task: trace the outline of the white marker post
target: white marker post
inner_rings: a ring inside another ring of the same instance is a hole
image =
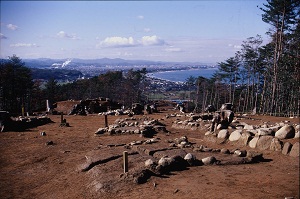
[[[124,173],[128,172],[128,153],[129,152],[125,151],[123,153],[123,161]]]

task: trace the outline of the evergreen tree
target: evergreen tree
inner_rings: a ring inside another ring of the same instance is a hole
[[[272,44],[274,47],[273,58],[272,77],[271,106],[271,113],[275,114],[281,110],[280,103],[279,99],[281,98],[280,93],[284,87],[281,86],[283,78],[284,72],[286,69],[283,58],[287,49],[287,42],[288,36],[296,25],[297,19],[299,19],[299,14],[300,4],[299,0],[267,0],[267,4],[264,4],[265,7],[260,9],[265,13],[262,16],[262,20],[267,23],[271,25],[271,29],[268,33],[272,39]]]
[[[1,89],[0,96],[0,109],[9,111],[12,113],[18,114],[22,112],[22,108],[29,107],[30,95],[33,84],[32,78],[31,76],[31,72],[29,68],[25,67],[25,63],[18,57],[14,55],[7,60],[1,60],[0,67],[0,91]],[[24,111],[29,111],[28,109]]]

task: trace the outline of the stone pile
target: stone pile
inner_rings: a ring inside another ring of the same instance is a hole
[[[265,150],[280,151],[285,155],[289,155],[295,157],[299,157],[299,142],[295,142],[293,146],[289,141],[286,141],[286,139],[299,139],[299,133],[300,125],[293,125],[284,123],[280,123],[273,126],[270,126],[266,124],[259,126],[255,126],[244,123],[245,122],[233,121],[236,125],[234,130],[230,133],[229,129],[223,129],[216,133],[214,132],[208,132],[205,134],[205,138],[207,141],[211,141],[219,143],[232,142],[238,145],[243,146],[247,146],[261,150]]]
[[[1,123],[0,127],[1,132],[8,131],[25,131],[26,129],[33,128],[39,126],[40,126],[53,122],[50,118],[46,116],[32,117],[30,116],[26,117],[20,116],[20,117],[13,118],[11,119],[7,122],[2,125],[2,123]]]
[[[152,155],[152,157],[148,159],[144,162],[144,167],[135,170],[131,173],[127,174],[127,178],[130,174],[136,184],[143,183],[147,181],[151,176],[159,176],[167,174],[173,171],[179,171],[184,170],[188,167],[195,166],[222,165],[243,164],[257,163],[265,160],[264,159],[262,154],[255,151],[249,151],[236,149],[230,152],[228,149],[213,149],[202,146],[198,147],[194,147],[194,153],[187,152],[183,150],[176,152],[176,148],[172,148],[157,150],[152,153],[146,150],[142,150],[138,148],[139,153],[143,152],[147,153],[144,155]],[[200,152],[206,152],[213,153],[216,155],[211,155],[203,158],[197,159],[198,153]],[[175,151],[172,155],[163,155],[157,151],[168,151]],[[184,138],[182,136],[179,140]],[[221,158],[225,155],[225,157]]]
[[[110,125],[107,127],[103,128],[99,128],[95,133],[97,135],[108,133],[109,135],[122,134],[139,134],[143,137],[153,137],[156,133],[161,132],[167,133],[168,132],[166,129],[165,125],[157,120],[148,120],[147,118],[141,119],[137,119],[133,117],[132,118],[118,119],[113,123],[115,124]]]

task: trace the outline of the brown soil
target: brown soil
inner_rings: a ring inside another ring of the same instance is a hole
[[[117,157],[125,150],[131,151],[125,148],[123,144],[145,139],[136,134],[108,135],[107,134],[95,136],[95,131],[99,128],[104,126],[104,116],[95,115],[81,116],[64,116],[71,127],[60,127],[60,115],[50,115],[52,123],[27,130],[26,132],[8,132],[0,133],[0,198],[88,198],[192,198],[228,198],[232,199],[249,198],[281,198],[290,197],[299,198],[299,159],[281,154],[281,152],[267,151],[261,151],[266,161],[252,164],[192,166],[182,170],[174,171],[162,176],[151,176],[146,183],[137,184],[123,176],[122,159]],[[204,137],[205,129],[191,131],[193,130],[173,129],[171,126],[176,117],[165,118],[165,115],[173,110],[168,110],[146,116],[155,119],[159,119],[166,124],[170,134],[159,132],[153,137],[160,138],[159,142],[152,145],[142,145],[146,148],[163,148],[169,146],[166,141],[186,135],[194,145],[203,145],[215,149],[226,148],[230,150],[239,148],[231,143],[221,144],[205,141]],[[299,123],[298,119],[283,118],[262,116],[241,119],[248,124],[261,124],[265,122],[273,123],[288,120],[292,123]],[[129,173],[144,164],[149,155],[133,154],[129,156]],[[101,162],[85,172],[80,170],[88,163],[88,158],[103,159],[113,156],[117,158]],[[192,152],[200,159],[211,155],[211,153],[201,152]],[[108,116],[108,123],[112,124],[117,118],[129,118],[125,116]],[[285,140],[293,143],[298,142],[299,139]],[[53,141],[54,145],[45,145],[49,141]],[[46,136],[39,135],[42,131],[46,132]],[[239,149],[251,150],[248,146]],[[192,149],[184,148],[188,153]],[[146,117],[141,115],[135,117]]]

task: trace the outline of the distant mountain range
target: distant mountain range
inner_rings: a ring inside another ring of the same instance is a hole
[[[95,59],[59,59],[40,58],[36,59],[22,59],[26,67],[30,68],[34,79],[48,79],[52,78],[60,80],[74,80],[80,78],[87,78],[99,75],[107,72],[108,71],[113,71],[118,70],[127,71],[131,69],[139,69],[146,68],[148,72],[153,72],[171,70],[184,70],[202,68],[212,67],[212,65],[208,64],[193,62],[163,62],[159,61],[137,60],[127,60],[118,58],[114,59],[107,58]]]
[[[78,58],[70,59],[56,59],[40,58],[38,59],[25,59],[23,60],[25,63],[27,67],[34,68],[47,68],[51,67],[58,68],[67,68],[65,67],[72,68],[78,66],[87,66],[87,65],[91,66],[91,65],[100,67],[109,65],[112,66],[122,66],[139,65],[143,66],[152,65],[165,65],[163,66],[178,65],[184,66],[191,65],[211,65],[197,62],[163,62],[159,61],[137,60],[127,60],[118,58],[112,59],[108,58],[94,59],[76,59]]]

